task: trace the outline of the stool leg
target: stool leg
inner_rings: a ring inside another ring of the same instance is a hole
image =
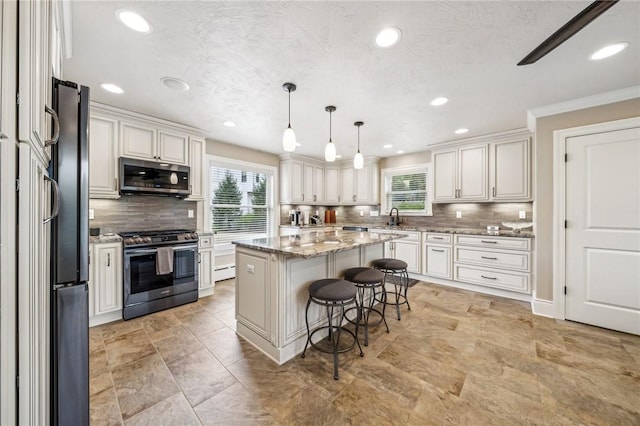
[[[355,330],[355,341],[359,349],[360,353],[360,357],[364,357],[364,353],[360,344],[358,337],[358,331],[359,327],[360,326],[356,325]],[[342,307],[344,313],[344,304]],[[357,304],[357,299],[356,302]]]
[[[305,320],[308,338],[307,339],[301,358],[305,358],[305,353],[310,341],[310,332],[308,318],[308,311],[310,306],[311,300],[310,296],[306,305],[305,314]]]
[[[335,334],[333,331],[333,314],[334,308],[332,305],[331,308],[327,310],[330,311],[330,315],[328,319],[329,324],[329,328],[331,339],[333,351],[334,373],[334,379],[337,380],[339,379],[338,370],[338,347],[341,328],[338,326]],[[341,314],[344,314],[343,310]],[[341,308],[344,310],[344,307]]]
[[[384,300],[382,308],[382,319],[385,325],[387,334],[388,333],[390,333],[390,329],[389,328],[385,317],[386,297],[386,292],[384,288],[384,283],[383,281],[382,286],[383,296]],[[375,287],[374,289],[374,300],[375,298]]]
[[[408,307],[408,310],[412,310],[411,309],[407,295],[407,293],[409,285],[409,279],[408,272],[406,269],[402,272],[404,272],[405,277],[404,296],[406,303]]]
[[[402,288],[402,276],[398,277],[398,275],[394,272],[393,276],[394,278],[395,300],[396,298],[395,306],[396,304],[397,319],[401,321],[400,306],[400,299]],[[398,282],[398,278],[400,278],[400,282]]]

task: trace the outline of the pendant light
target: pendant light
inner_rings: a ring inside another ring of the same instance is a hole
[[[364,123],[361,121],[356,121],[358,122],[354,122],[354,126],[357,126],[358,132],[357,148],[357,152],[354,157],[353,161],[354,167],[354,169],[362,169],[364,164],[364,161],[363,156],[360,151],[360,128]]]
[[[329,141],[325,148],[325,159],[327,162],[331,162],[335,161],[336,157],[336,149],[331,137],[332,123],[331,119],[332,113],[336,110],[336,106],[326,106],[325,111],[329,112],[330,116],[330,134]]]
[[[296,145],[296,137],[290,123],[290,107],[291,105],[290,100],[290,96],[291,92],[296,90],[296,85],[288,82],[283,85],[283,89],[289,93],[289,116],[288,114],[289,121],[288,126],[285,130],[283,136],[283,148],[285,152],[291,152],[295,151]]]

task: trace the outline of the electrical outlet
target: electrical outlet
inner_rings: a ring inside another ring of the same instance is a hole
[[[362,217],[364,216],[364,211],[362,210],[359,211],[359,216]]]
[[[95,215],[94,214],[94,209],[89,209],[89,220],[93,220]]]
[[[188,218],[194,218],[194,210],[188,210]]]
[[[337,209],[335,212],[336,217],[337,216],[339,215],[339,211]]]
[[[526,211],[519,211],[519,219],[526,219]]]
[[[370,217],[375,217],[379,216],[379,212],[377,211],[372,210],[371,212],[370,210]]]
[[[456,211],[456,218],[462,218],[462,212],[460,211]]]

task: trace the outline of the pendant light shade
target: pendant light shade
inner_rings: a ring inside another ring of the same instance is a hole
[[[353,124],[357,127],[357,152],[354,157],[353,163],[354,165],[354,169],[362,169],[364,164],[364,160],[363,156],[360,151],[360,128],[364,123],[360,121],[358,121]]]
[[[289,107],[288,120],[289,118],[288,126],[285,130],[283,136],[283,148],[285,152],[294,152],[296,147],[296,137],[290,123],[290,113],[291,107],[290,96],[291,92],[296,90],[296,85],[292,83],[285,83],[282,88],[289,93]]]
[[[336,157],[336,149],[335,145],[332,140],[331,136],[332,124],[332,112],[336,111],[336,106],[325,106],[325,111],[329,112],[330,118],[330,125],[329,140],[325,148],[325,159],[327,162],[331,162],[335,161]]]

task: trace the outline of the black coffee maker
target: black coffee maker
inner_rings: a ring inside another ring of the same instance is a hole
[[[302,215],[300,210],[291,210],[289,215],[290,217],[290,221],[292,226],[298,226],[302,225]]]

